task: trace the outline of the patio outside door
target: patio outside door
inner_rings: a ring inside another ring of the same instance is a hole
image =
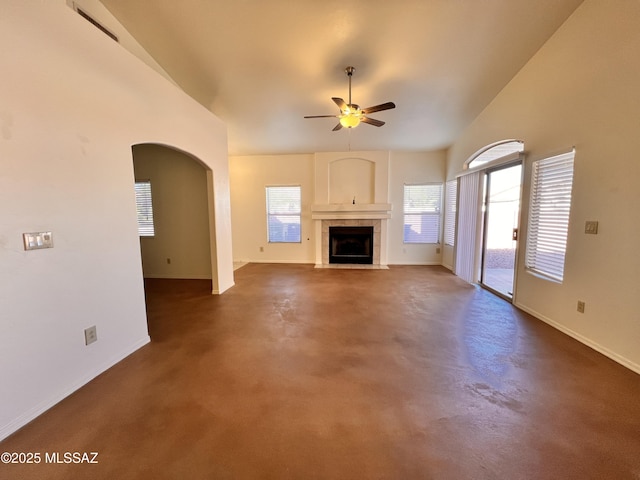
[[[485,179],[483,246],[481,277],[481,285],[510,300],[513,298],[517,238],[519,217],[522,170],[522,164],[511,165],[487,171]]]

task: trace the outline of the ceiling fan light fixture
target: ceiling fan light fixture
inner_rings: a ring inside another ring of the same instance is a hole
[[[343,116],[342,116],[339,121],[342,126],[348,128],[353,128],[359,125],[361,121],[359,116],[357,116],[352,114],[348,114]]]
[[[351,94],[351,78],[355,68],[350,66],[345,69],[349,82],[349,90],[348,103],[341,98],[337,97],[332,97],[333,102],[337,105],[340,110],[340,115],[326,115],[306,116],[303,118],[339,118],[339,123],[331,131],[337,131],[343,128],[356,128],[361,122],[378,127],[384,126],[385,122],[371,118],[368,114],[372,113],[387,110],[397,107],[393,102],[389,102],[362,109],[356,104],[352,103]]]

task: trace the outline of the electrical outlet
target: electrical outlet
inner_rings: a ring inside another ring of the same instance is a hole
[[[262,246],[260,246],[259,249],[260,252],[264,252],[264,247]]]
[[[598,232],[598,221],[586,221],[585,224],[585,233],[588,234],[597,234]]]
[[[440,247],[437,247],[436,250],[436,254],[440,254],[441,250]]]
[[[166,262],[167,264],[171,264],[171,258],[166,258]]]
[[[87,328],[84,330],[85,340],[85,345],[88,345],[97,341],[97,330],[96,326],[92,326],[92,327]]]
[[[585,302],[581,301],[578,301],[577,304],[577,311],[580,313],[584,313],[585,311]]]

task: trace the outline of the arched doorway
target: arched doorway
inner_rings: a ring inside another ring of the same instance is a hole
[[[212,171],[196,158],[182,151],[165,145],[147,143],[132,146],[133,161],[136,184],[147,183],[149,192],[150,208],[147,212],[147,222],[151,211],[152,234],[140,235],[142,265],[144,278],[201,279],[211,280],[213,292],[216,288],[215,216],[213,208]],[[141,215],[140,202],[138,202],[139,226]]]

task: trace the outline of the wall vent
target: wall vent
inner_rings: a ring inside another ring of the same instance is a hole
[[[105,27],[83,10],[74,2],[73,2],[72,6],[75,11],[81,16],[113,40],[119,43],[119,40],[117,36]]]

